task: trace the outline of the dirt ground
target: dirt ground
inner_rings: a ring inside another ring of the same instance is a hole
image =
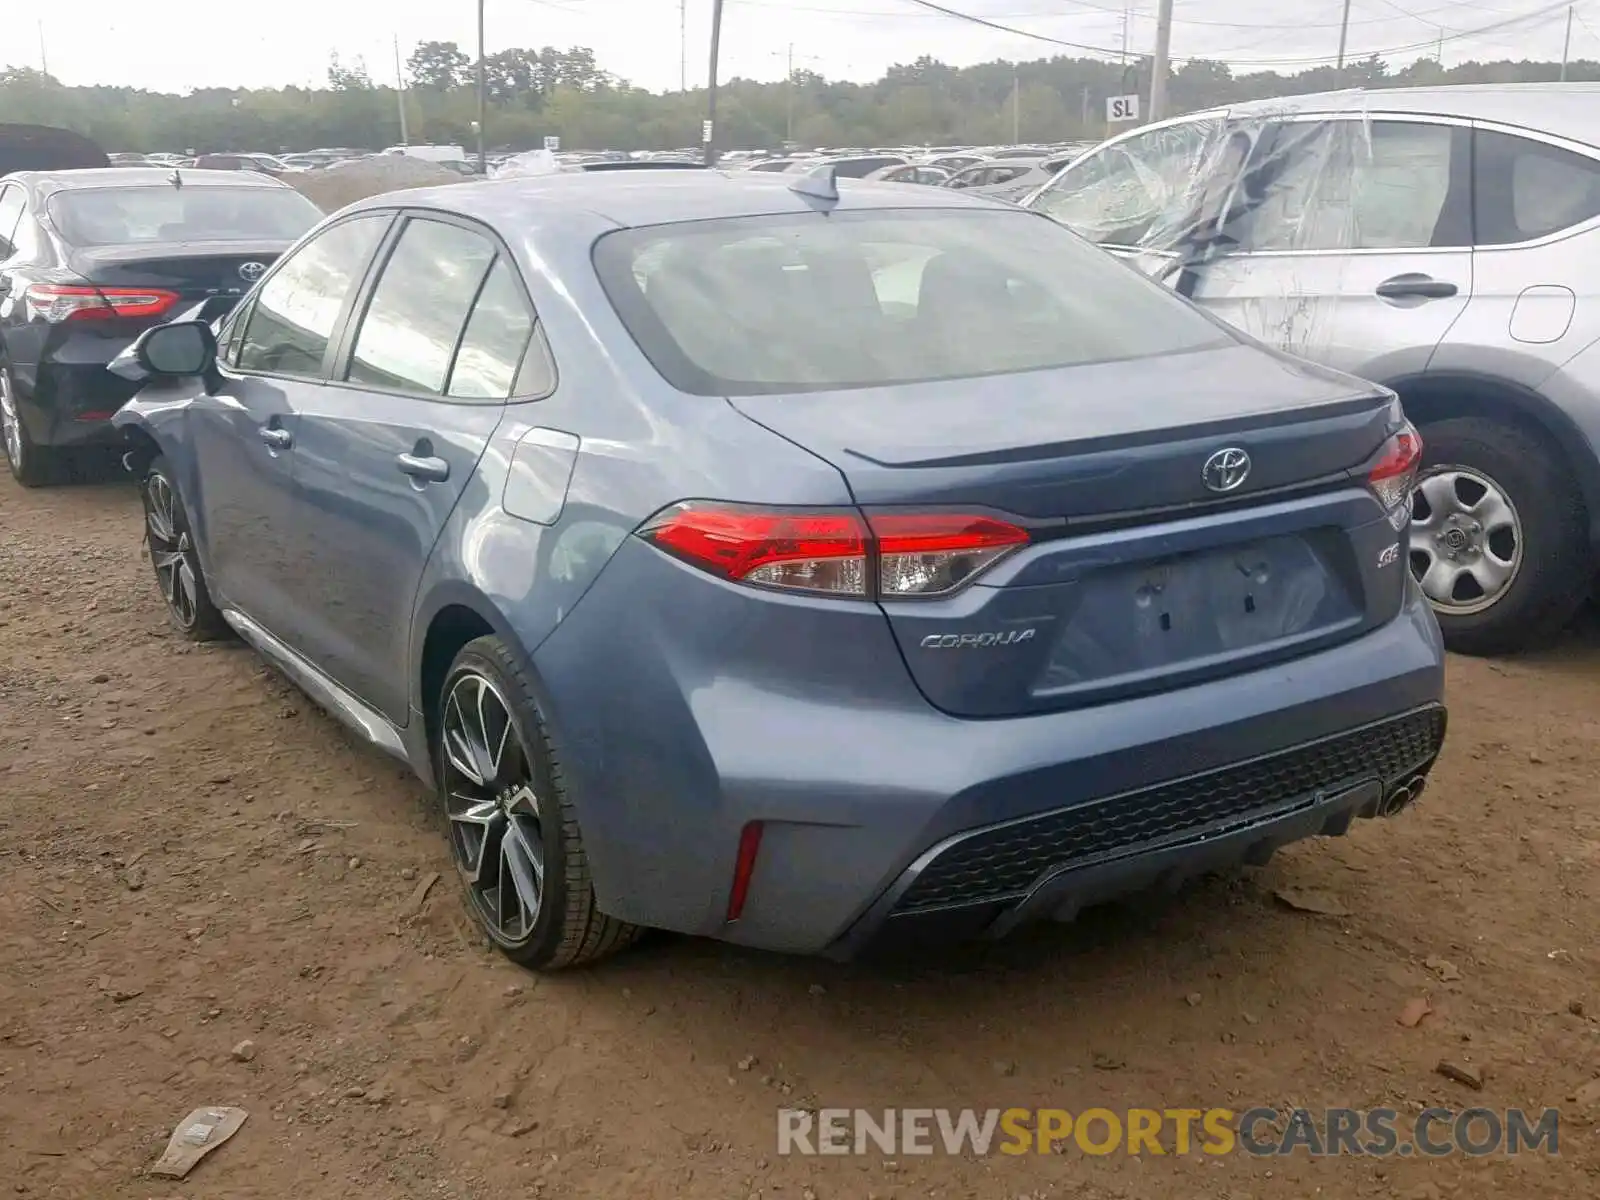
[[[1600,1195],[1600,1115],[1567,1100],[1600,1072],[1600,632],[1577,633],[1556,651],[1515,662],[1452,662],[1450,743],[1427,796],[1397,820],[1362,823],[1350,838],[1297,845],[1265,868],[928,963],[851,966],[769,957],[662,935],[595,971],[538,980],[498,960],[470,930],[426,796],[402,769],[352,741],[244,648],[190,648],[169,632],[140,546],[136,495],[122,484],[27,492],[0,482],[0,1194],[116,1200],[282,1197],[898,1200],[944,1197],[1111,1200],[1584,1197]],[[1379,1106],[1563,1106],[1559,1157],[1420,1160],[1126,1156],[779,1158],[775,1110],[797,1106]],[[144,1176],[180,1116],[202,1104],[240,1104],[249,1122],[180,1184]],[[1273,898],[1283,887],[1323,890],[1349,909],[1345,917],[1291,911]],[[1444,1058],[1486,1073],[1482,1092],[1436,1074]],[[1435,1010],[1413,1029],[1396,1021],[1407,1002],[1425,995]]]

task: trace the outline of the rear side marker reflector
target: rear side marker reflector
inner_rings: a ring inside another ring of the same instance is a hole
[[[956,513],[813,512],[758,509],[745,506],[690,502],[670,507],[644,524],[639,533],[659,548],[703,570],[729,580],[779,590],[865,599],[888,599],[939,596],[956,591],[1030,539],[1025,529],[993,517]]]
[[[1396,531],[1406,528],[1410,518],[1410,499],[1421,463],[1423,449],[1421,435],[1408,421],[1401,431],[1392,436],[1385,445],[1378,460],[1369,472],[1368,487],[1383,507]]]
[[[760,821],[747,823],[741,831],[726,918],[729,922],[738,921],[745,907],[761,843],[764,826]]]

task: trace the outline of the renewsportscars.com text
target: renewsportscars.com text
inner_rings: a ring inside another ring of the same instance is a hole
[[[1260,1106],[1239,1112],[1226,1108],[1037,1109],[783,1109],[778,1112],[778,1153],[784,1155],[1018,1155],[1051,1153],[1181,1155],[1196,1153],[1218,1156],[1240,1153],[1263,1157],[1292,1155],[1382,1157],[1559,1153],[1559,1111],[1547,1108],[1532,1115],[1521,1110],[1431,1108],[1405,1115],[1394,1109],[1296,1109],[1286,1112]]]

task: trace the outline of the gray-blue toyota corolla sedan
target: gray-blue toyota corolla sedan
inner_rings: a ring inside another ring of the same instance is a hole
[[[174,624],[196,640],[236,632],[371,742],[406,761],[436,792],[471,912],[508,957],[542,970],[595,960],[651,926],[784,951],[846,956],[890,940],[991,936],[1153,884],[1163,885],[1403,808],[1421,789],[1445,734],[1441,637],[1406,568],[1407,504],[1421,444],[1390,391],[1262,348],[1042,216],[950,191],[756,173],[658,172],[506,180],[379,196],[331,216],[283,256],[219,328],[183,320],[147,332],[129,354],[147,385],[117,416],[145,501],[148,549]]]

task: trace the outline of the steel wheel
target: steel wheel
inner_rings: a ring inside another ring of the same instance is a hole
[[[3,436],[5,451],[12,468],[20,475],[24,470],[24,457],[25,451],[20,424],[12,392],[8,370],[0,369],[0,432]]]
[[[477,914],[495,940],[512,948],[532,939],[544,899],[546,862],[543,806],[534,786],[530,757],[511,716],[509,705],[493,681],[471,668],[461,670],[449,687],[442,715],[442,767],[452,850]]]
[[[1441,466],[1422,476],[1413,492],[1410,531],[1410,567],[1423,591],[1437,611],[1461,616],[1481,612],[1495,604],[1512,585],[1522,565],[1524,532],[1515,507],[1498,483],[1479,471],[1459,466]]]
[[[198,568],[191,539],[170,481],[162,474],[152,473],[147,479],[145,488],[148,542],[160,589],[176,622],[185,631],[195,628],[199,613],[198,586]]]

